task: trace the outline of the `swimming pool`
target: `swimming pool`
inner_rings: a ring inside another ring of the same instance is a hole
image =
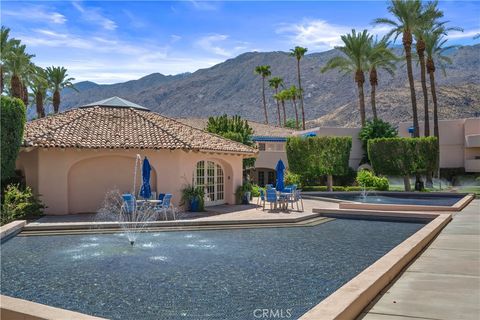
[[[453,206],[467,194],[426,193],[407,193],[385,192],[380,192],[370,191],[365,198],[358,192],[310,192],[306,193],[308,197],[314,197],[329,198],[339,200],[359,202],[375,204],[413,205],[440,206]]]
[[[42,236],[17,236],[2,244],[1,259],[1,293],[7,295],[84,313],[114,319],[255,319],[254,312],[259,309],[281,310],[295,319],[314,306],[423,226],[422,223],[372,221],[338,219],[312,227],[262,228],[201,231],[178,231],[141,234],[135,247],[130,246],[122,234]]]

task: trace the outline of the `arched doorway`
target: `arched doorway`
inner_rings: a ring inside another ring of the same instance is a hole
[[[203,187],[205,192],[205,206],[209,206],[223,204],[225,203],[225,184],[224,171],[221,165],[213,161],[206,161],[202,160],[202,161],[197,162],[194,176],[194,181],[196,186]]]

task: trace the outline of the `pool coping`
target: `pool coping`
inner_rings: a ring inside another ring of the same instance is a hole
[[[77,312],[59,308],[22,299],[12,297],[4,295],[0,295],[0,318],[3,319],[16,320],[14,319],[23,320],[38,320],[42,319],[57,320],[63,320],[67,319],[72,320],[106,320],[106,319]]]
[[[340,215],[344,214],[349,216],[356,215],[360,217],[368,213],[371,216],[421,217],[434,219],[379,259],[314,307],[301,316],[299,319],[304,320],[316,320],[320,319],[324,320],[337,319],[355,319],[383,289],[389,285],[397,276],[440,232],[452,219],[452,213],[446,213],[401,212],[383,211],[354,211],[342,209],[314,209],[313,212],[321,212],[326,216],[333,214]]]
[[[22,231],[26,224],[26,220],[16,220],[0,227],[0,241],[3,241],[13,236]]]
[[[364,203],[355,201],[351,201],[319,196],[314,196],[320,192],[302,192],[302,196],[307,199],[316,199],[329,202],[338,203],[340,209],[356,209],[373,210],[396,211],[462,211],[469,203],[475,199],[475,193],[460,194],[464,196],[458,200],[454,205],[450,206],[421,205],[387,204]],[[427,194],[429,193],[407,192],[399,192],[379,191],[378,194],[405,195],[412,195]],[[434,192],[438,197],[447,196],[453,194],[446,192]],[[350,192],[333,192],[332,194],[353,194]],[[459,193],[452,193],[458,195]],[[352,192],[357,193],[359,192]]]

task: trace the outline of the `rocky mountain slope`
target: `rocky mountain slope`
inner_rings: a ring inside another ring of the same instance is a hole
[[[284,77],[287,86],[296,84],[296,60],[285,52],[249,52],[207,69],[202,69],[190,74],[167,76],[157,73],[152,74],[140,79],[112,85],[100,85],[89,82],[79,83],[80,92],[68,91],[63,94],[62,109],[73,107],[116,95],[142,105],[166,115],[176,117],[205,117],[211,115],[238,114],[250,120],[263,121],[261,94],[261,80],[253,71],[256,65],[271,64],[272,76]],[[305,111],[310,126],[320,125],[353,126],[358,124],[358,116],[356,88],[351,75],[343,75],[334,70],[323,74],[319,70],[329,59],[337,54],[336,49],[325,52],[309,54],[302,60],[302,78],[305,95]],[[441,72],[437,72],[437,83],[441,118],[480,116],[480,45],[459,47],[450,53],[454,64],[447,67],[447,77],[443,76]],[[404,64],[399,63],[397,72],[393,78],[389,75],[381,72],[379,76],[379,86],[377,90],[379,114],[382,118],[395,123],[411,119],[411,111],[408,84]],[[270,121],[275,121],[276,106],[272,97],[273,91],[267,88]],[[417,100],[422,106],[421,85],[417,82]],[[367,80],[365,90],[367,110],[369,106],[369,85]],[[294,114],[291,105],[287,104],[290,118]],[[419,79],[418,69],[414,78]]]

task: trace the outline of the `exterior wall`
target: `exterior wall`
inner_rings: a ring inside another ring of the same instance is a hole
[[[22,150],[17,161],[17,168],[24,172],[27,184],[31,186],[37,194],[41,194],[43,202],[49,207],[44,211],[48,214],[71,214],[85,212],[96,212],[100,206],[107,191],[117,189],[121,192],[131,192],[133,188],[133,179],[135,158],[137,153],[148,158],[152,167],[151,180],[152,191],[159,193],[173,193],[173,204],[178,206],[181,196],[181,190],[187,183],[192,183],[194,170],[197,162],[201,160],[213,160],[220,164],[224,170],[225,180],[225,199],[227,203],[234,203],[235,199],[234,192],[238,186],[242,184],[242,157],[238,155],[216,154],[210,154],[199,152],[187,152],[179,150],[103,150],[71,149],[35,149],[30,151]],[[137,174],[137,185],[136,189],[138,194],[141,177],[140,167]]]
[[[285,142],[260,142],[256,144],[263,143],[265,144],[265,151],[260,151],[257,158],[255,162],[255,168],[264,168],[275,169],[277,162],[281,159],[288,168],[288,162],[285,149]]]
[[[464,168],[468,172],[480,172],[480,118],[468,118],[470,119],[439,120],[440,150],[440,168]],[[399,135],[403,137],[410,137],[408,130],[412,123],[401,123],[399,126]],[[420,135],[424,135],[424,123],[420,121]],[[430,122],[431,133],[433,136],[433,122]]]

